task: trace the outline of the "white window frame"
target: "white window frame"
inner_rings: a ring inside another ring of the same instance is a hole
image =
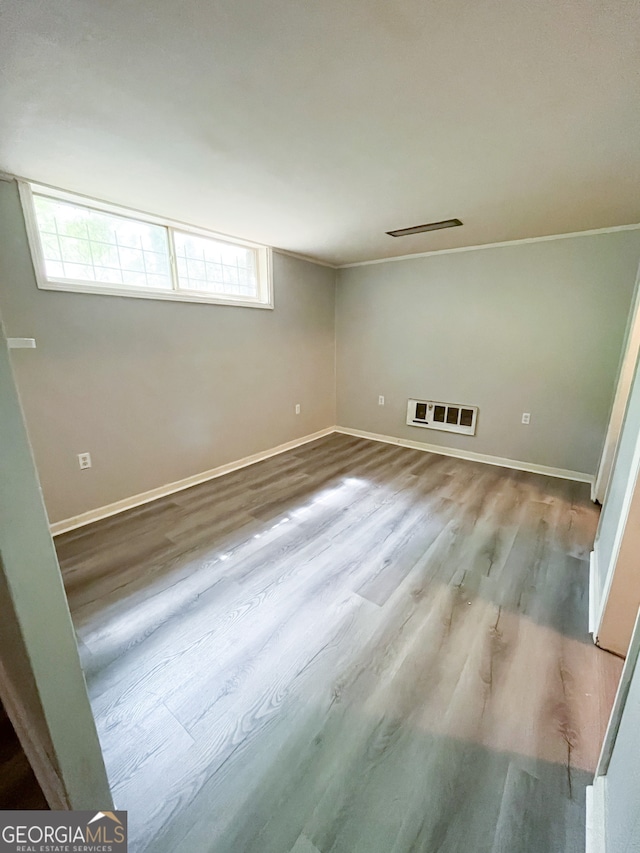
[[[38,289],[127,297],[272,309],[274,305],[272,277],[272,251],[270,247],[214,232],[177,221],[141,212],[85,196],[30,182],[19,180],[18,184]],[[159,225],[167,229],[171,280],[173,289],[136,288],[131,285],[99,282],[93,283],[81,280],[48,276],[33,199],[34,193],[147,224]],[[173,235],[174,230],[256,250],[257,260],[258,296],[250,297],[200,292],[180,288],[177,273]]]

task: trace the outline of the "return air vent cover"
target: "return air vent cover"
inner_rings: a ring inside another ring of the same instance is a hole
[[[413,426],[475,436],[478,410],[475,406],[409,399],[407,410],[407,424]]]

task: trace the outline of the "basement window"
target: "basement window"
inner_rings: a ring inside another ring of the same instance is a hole
[[[273,307],[271,279],[271,255],[268,247],[228,237],[69,193],[22,182],[20,188],[38,286],[43,289],[181,301],[204,302],[266,308]]]

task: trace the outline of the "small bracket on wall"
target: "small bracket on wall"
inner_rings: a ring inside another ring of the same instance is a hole
[[[28,338],[24,337],[22,338],[8,338],[7,341],[9,349],[36,349],[36,340],[33,338]]]

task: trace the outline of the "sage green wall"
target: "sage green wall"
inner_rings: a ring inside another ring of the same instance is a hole
[[[597,569],[596,583],[598,607],[603,607],[607,581],[614,557],[614,547],[619,525],[626,523],[625,499],[629,485],[630,477],[635,477],[634,458],[640,433],[640,364],[637,364],[627,403],[625,415],[619,439],[609,484],[600,518],[595,548],[597,555],[596,565]],[[636,591],[630,591],[631,596]]]
[[[0,325],[0,606],[0,663],[1,693],[8,691],[13,701],[5,703],[8,711],[15,710],[20,723],[27,729],[31,741],[37,743],[47,757],[44,763],[52,768],[61,785],[50,786],[58,793],[55,805],[81,809],[110,809],[112,801],[95,725],[80,664],[74,631],[44,507],[12,372],[5,338]]]
[[[275,310],[271,310],[44,291],[36,287],[16,184],[0,181],[0,217],[4,223],[0,240],[0,304],[8,336],[37,338],[37,350],[14,351],[14,366],[50,520],[54,522],[208,470],[335,424],[335,270],[274,253]],[[91,452],[93,468],[80,472],[75,454]],[[295,416],[295,403],[301,403],[301,415]]]
[[[626,699],[606,776],[606,808],[604,824],[604,837],[605,843],[601,849],[607,853],[640,853],[640,763],[638,759],[640,752],[640,666],[636,662]]]
[[[337,420],[345,427],[588,474],[595,473],[603,442],[640,253],[640,230],[626,231],[458,252],[339,270],[337,293]],[[405,425],[407,400],[412,397],[479,406],[478,429],[474,437],[421,429]],[[522,412],[531,412],[531,424],[521,425]],[[378,395],[385,395],[385,406],[378,406]]]

